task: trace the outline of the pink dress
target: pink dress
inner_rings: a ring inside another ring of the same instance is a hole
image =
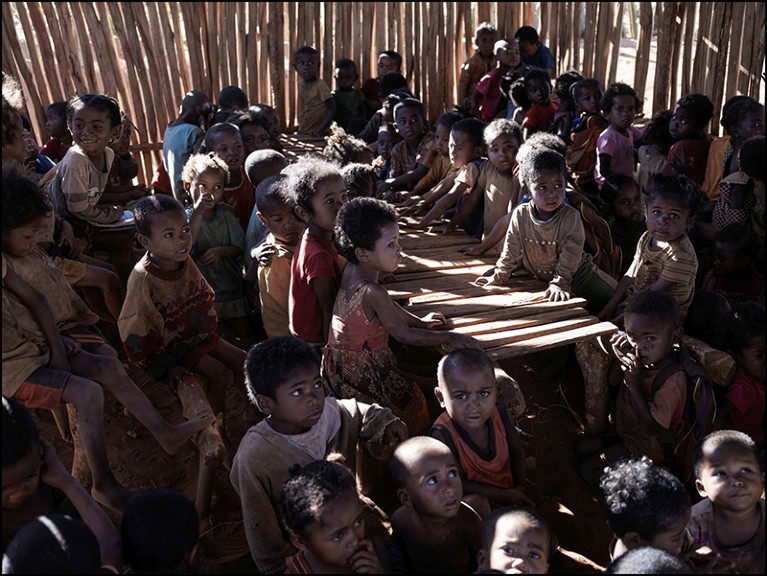
[[[328,337],[328,342],[323,351],[323,378],[336,398],[354,398],[361,402],[375,403],[388,408],[406,423],[411,435],[428,430],[431,423],[425,398],[417,384],[409,379],[399,370],[396,359],[388,344],[389,334],[378,318],[368,320],[363,309],[363,299],[369,284],[362,284],[349,296],[344,289],[338,290]]]

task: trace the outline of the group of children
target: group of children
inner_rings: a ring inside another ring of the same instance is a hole
[[[42,524],[74,539],[55,561],[149,572],[194,567],[198,527],[190,528],[189,502],[160,492],[134,495],[114,477],[103,436],[105,388],[171,453],[206,430],[222,437],[221,461],[241,502],[248,547],[259,572],[546,572],[558,541],[525,491],[525,454],[514,417],[499,399],[500,371],[474,338],[451,330],[444,314],[417,317],[390,297],[382,282],[396,271],[403,255],[399,240],[401,217],[415,228],[460,229],[482,241],[460,251],[497,256],[495,267],[474,281],[480,286],[506,283],[515,274],[545,282],[543,297],[552,303],[582,296],[589,311],[621,328],[605,346],[614,359],[609,383],[616,392],[611,434],[581,438],[576,448],[585,480],[600,485],[613,540],[610,572],[637,550],[649,562],[705,566],[707,571],[763,572],[764,277],[764,106],[746,96],[731,97],[723,108],[724,143],[707,134],[714,107],[705,95],[689,94],[639,128],[641,100],[630,86],[617,82],[606,87],[571,70],[558,77],[553,91],[554,60],[532,27],[521,27],[512,38],[499,39],[491,23],[477,28],[474,55],[462,66],[458,107],[431,123],[401,73],[402,57],[392,49],[378,55],[378,76],[355,88],[359,75],[352,59],[335,62],[335,92],[319,77],[319,52],[308,45],[295,50],[292,63],[299,76],[299,135],[314,138],[330,134],[325,151],[289,162],[280,149],[278,115],[266,104],[248,106],[248,96],[234,85],[223,89],[215,106],[203,92],[188,91],[163,138],[163,159],[149,188],[135,185],[129,147],[130,123],[111,96],[85,93],[48,108],[50,140],[41,150],[57,164],[42,177],[26,168],[19,86],[3,75],[3,566],[19,572],[34,561]],[[715,431],[689,444],[695,489],[702,499],[690,509],[690,486],[671,473],[660,435],[686,431],[687,378],[679,370],[658,384],[655,377],[674,363],[683,331],[711,313],[700,294],[721,295],[725,336],[718,342],[738,363],[733,380],[720,396]],[[50,409],[63,436],[71,434],[66,406],[71,406],[93,479],[90,494],[66,471],[48,441],[39,437],[29,409]],[[114,323],[130,367],[183,396],[194,388],[200,401],[182,424],[169,425],[134,382],[97,322]],[[393,342],[439,350],[429,375],[413,372],[397,358]],[[106,517],[101,505],[123,515],[121,535]],[[177,525],[149,518],[161,508]],[[102,246],[112,264],[91,255]],[[79,516],[86,529],[57,513]]]

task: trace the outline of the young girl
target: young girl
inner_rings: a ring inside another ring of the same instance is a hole
[[[666,161],[670,148],[677,141],[670,135],[669,128],[672,114],[672,110],[663,110],[654,113],[645,130],[643,139],[644,143],[638,150],[639,167],[637,173],[637,181],[643,194],[649,190],[653,178],[660,173]]]
[[[621,174],[615,174],[606,180],[599,193],[603,203],[603,209],[612,234],[613,240],[621,249],[621,264],[619,270],[619,277],[623,276],[628,269],[640,238],[646,230],[641,202],[641,196],[638,184],[632,177]]]
[[[661,171],[662,175],[671,176],[683,174],[701,186],[705,177],[708,154],[712,138],[705,130],[713,115],[713,104],[709,98],[703,94],[694,93],[686,96],[677,101],[669,122],[669,133],[676,141],[671,147]]]
[[[328,137],[326,146],[323,150],[323,156],[329,160],[344,166],[351,163],[371,164],[375,158],[373,150],[362,140],[345,131],[342,127],[335,125],[331,127],[331,135]]]
[[[326,460],[316,460],[301,467],[297,464],[291,471],[292,476],[282,486],[279,503],[282,519],[292,544],[300,551],[286,559],[286,574],[384,573],[389,571],[384,539],[385,531],[359,496],[355,477],[346,466],[338,462]]]
[[[307,229],[294,253],[291,269],[289,309],[290,333],[318,348],[326,343],[342,269],[333,240],[333,232],[337,212],[346,201],[346,184],[338,167],[323,159],[306,155],[301,157],[286,169],[289,178],[285,185],[295,205],[295,216],[307,225]]]
[[[763,275],[756,270],[754,248],[757,243],[756,236],[747,224],[743,224],[735,222],[726,226],[716,233],[713,240],[713,259],[712,266],[705,276],[700,286],[700,290],[711,290],[723,296],[732,306],[747,301],[764,302],[764,287],[765,283]]]
[[[40,148],[40,153],[46,156],[56,163],[60,162],[64,157],[66,153],[73,143],[72,135],[67,125],[67,113],[68,101],[58,101],[49,105],[46,111],[46,117],[45,128],[51,138]]]
[[[585,78],[576,70],[570,70],[557,77],[555,82],[554,89],[560,103],[553,120],[552,132],[556,134],[566,142],[571,143],[570,134],[572,130],[573,123],[578,114],[575,101],[571,90],[572,86]]]
[[[687,233],[704,200],[700,189],[686,177],[668,178],[660,176],[654,183],[645,197],[645,210],[647,230],[639,240],[631,266],[618,284],[612,297],[598,315],[600,319],[610,319],[614,323],[622,325],[622,314],[619,307],[635,294],[647,289],[668,291],[674,297],[680,307],[680,323],[683,324],[694,294],[695,280],[698,264],[697,256]]]
[[[244,234],[237,219],[228,207],[222,203],[223,196],[229,170],[226,162],[214,153],[192,155],[184,168],[182,178],[195,204],[186,208],[194,242],[191,253],[199,269],[216,294],[215,309],[219,319],[226,320],[238,338],[246,337],[253,332],[251,317],[253,310],[245,294],[241,258],[243,252]]]
[[[352,199],[356,197],[375,197],[377,192],[377,186],[378,180],[376,176],[374,168],[369,164],[357,163],[351,163],[343,167],[342,174],[347,186],[348,199]]]
[[[527,96],[531,103],[530,107],[527,111],[521,124],[525,141],[532,134],[539,131],[548,132],[552,129],[554,116],[560,105],[550,99],[551,89],[551,78],[545,70],[533,68],[524,75],[524,83]]]
[[[621,173],[633,177],[635,165],[634,149],[637,142],[641,140],[643,136],[642,130],[632,125],[637,113],[641,111],[642,101],[638,98],[634,89],[625,83],[616,82],[609,85],[604,94],[601,104],[602,111],[609,122],[609,126],[600,135],[597,141],[597,162],[594,169],[594,179],[600,189],[605,179],[614,173]]]
[[[544,296],[550,301],[565,301],[573,295],[587,299],[589,310],[599,310],[609,299],[613,289],[613,282],[594,265],[584,252],[585,233],[580,214],[575,208],[565,204],[566,167],[564,155],[546,148],[533,148],[520,159],[520,176],[532,199],[519,205],[512,212],[503,248],[492,276],[482,276],[476,280],[476,285],[496,285],[505,283],[514,271],[523,270],[526,274],[548,283]]]
[[[603,95],[602,85],[594,78],[585,78],[572,85],[570,89],[575,108],[575,113],[566,154],[567,164],[575,182],[583,193],[592,201],[596,201],[598,197],[598,189],[594,179],[594,169],[597,159],[596,142],[600,134],[608,127],[608,123],[600,111],[600,105]]]
[[[267,126],[270,139],[270,148],[279,152],[283,152],[283,147],[280,138],[282,134],[282,130],[280,120],[275,109],[270,105],[262,103],[249,106],[248,111],[263,119]]]
[[[246,158],[254,151],[268,149],[272,148],[270,138],[269,129],[265,119],[249,109],[246,111],[233,114],[229,117],[229,121],[240,129],[243,142],[244,152],[244,158]]]
[[[447,350],[460,347],[479,347],[474,338],[452,332],[430,330],[447,323],[443,314],[431,314],[422,319],[409,313],[391,299],[386,289],[378,283],[380,275],[395,272],[402,257],[398,242],[399,232],[395,210],[382,201],[371,198],[356,198],[339,210],[335,231],[335,240],[341,254],[348,260],[333,311],[333,319],[327,345],[323,350],[323,376],[339,398],[353,397],[366,402],[375,402],[390,409],[406,423],[411,434],[426,432],[431,423],[426,400],[418,385],[398,368],[396,359],[388,344],[389,336],[402,343],[423,346],[441,346]]]
[[[399,142],[401,138],[391,123],[385,122],[379,127],[377,135],[377,156],[372,164],[376,171],[376,175],[379,180],[386,180],[389,176],[391,165],[391,153],[393,146]]]

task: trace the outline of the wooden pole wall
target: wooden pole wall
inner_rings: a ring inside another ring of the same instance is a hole
[[[455,104],[457,82],[462,62],[473,53],[474,30],[485,19],[495,25],[501,37],[511,37],[521,24],[535,25],[554,55],[558,73],[573,68],[606,84],[614,80],[627,81],[617,69],[625,14],[638,16],[638,33],[633,83],[640,95],[645,95],[648,75],[653,74],[654,93],[645,102],[645,115],[672,106],[676,99],[689,92],[705,92],[716,105],[711,130],[716,135],[722,102],[736,93],[758,98],[763,91],[765,6],[760,2],[722,3],[641,2],[636,6],[618,2],[500,2],[270,2],[266,3],[166,2],[123,3],[3,2],[2,70],[20,79],[35,137],[41,145],[46,139],[44,128],[45,108],[50,102],[69,99],[77,93],[100,91],[116,97],[137,128],[132,144],[140,166],[139,180],[147,182],[160,159],[161,141],[166,124],[177,116],[179,103],[189,89],[203,90],[214,102],[221,88],[231,84],[244,88],[252,103],[265,102],[275,106],[286,133],[296,129],[297,76],[291,65],[292,51],[306,43],[321,51],[321,76],[333,88],[334,61],[345,56],[357,62],[361,82],[376,75],[377,56],[382,50],[395,49],[403,55],[403,71],[413,91],[423,100],[430,122]],[[651,49],[653,33],[659,55],[654,58]]]

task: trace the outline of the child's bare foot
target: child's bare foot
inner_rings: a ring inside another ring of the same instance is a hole
[[[119,483],[116,479],[112,478],[111,480],[99,483],[99,485],[94,484],[91,490],[92,497],[103,506],[108,508],[116,513],[121,514],[129,498],[133,495],[129,490]]]
[[[62,439],[68,443],[72,444],[72,434],[71,432],[69,418],[66,406],[62,404],[55,408],[51,409],[56,425]]]
[[[165,451],[169,454],[175,454],[193,435],[202,430],[215,421],[215,416],[210,412],[205,411],[182,423],[175,425],[170,425],[165,433],[157,436],[157,440]]]

